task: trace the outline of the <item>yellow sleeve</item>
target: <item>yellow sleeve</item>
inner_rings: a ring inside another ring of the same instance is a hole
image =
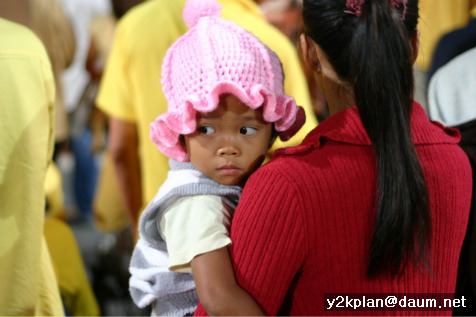
[[[97,107],[103,111],[108,115],[126,121],[135,122],[137,119],[133,104],[132,87],[130,78],[129,63],[129,56],[123,41],[127,33],[126,25],[121,20],[117,25],[113,43],[100,84],[98,94],[96,101]]]

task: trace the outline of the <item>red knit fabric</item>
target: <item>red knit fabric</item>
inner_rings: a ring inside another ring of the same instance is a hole
[[[428,185],[432,215],[431,252],[431,267],[434,275],[410,265],[401,278],[381,277],[370,281],[366,276],[367,260],[374,219],[374,208],[376,185],[376,168],[372,147],[355,108],[338,113],[322,123],[308,135],[300,146],[281,150],[273,160],[254,173],[246,185],[232,223],[231,236],[233,243],[230,250],[238,283],[255,298],[266,314],[306,315],[451,315],[451,311],[413,311],[388,312],[324,311],[324,293],[454,293],[459,254],[464,236],[469,212],[472,184],[470,164],[465,154],[457,145],[459,132],[428,121],[421,105],[415,104],[411,123],[413,136]],[[195,315],[206,314],[200,304]]]

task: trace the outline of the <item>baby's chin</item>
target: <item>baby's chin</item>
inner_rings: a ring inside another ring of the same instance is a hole
[[[241,169],[240,171],[235,173],[231,172],[227,173],[227,172],[223,173],[221,172],[215,172],[211,173],[214,175],[209,175],[205,174],[207,177],[218,183],[222,185],[229,186],[244,186],[245,183],[249,176],[249,173],[244,173]]]
[[[227,177],[216,177],[211,179],[222,185],[229,186],[243,186],[241,185],[245,183],[244,179],[248,179],[244,177],[235,178]]]

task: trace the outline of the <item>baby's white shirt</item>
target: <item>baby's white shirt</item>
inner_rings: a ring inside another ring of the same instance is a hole
[[[229,236],[229,229],[234,208],[230,207],[222,196],[211,195],[186,196],[172,204],[163,214],[158,224],[159,230],[167,245],[167,251],[169,255],[169,269],[181,273],[191,273],[191,261],[195,256],[209,252],[230,245],[232,242]]]

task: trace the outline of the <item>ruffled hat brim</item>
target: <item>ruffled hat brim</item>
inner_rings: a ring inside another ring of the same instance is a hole
[[[304,111],[301,107],[297,106],[295,101],[292,97],[285,95],[281,95],[277,96],[263,85],[259,84],[253,85],[248,93],[242,88],[233,82],[229,81],[221,81],[216,84],[206,98],[201,99],[195,94],[190,95],[185,101],[185,105],[180,112],[174,111],[165,113],[157,117],[155,121],[150,124],[150,138],[155,143],[159,150],[169,157],[178,161],[189,161],[189,157],[180,141],[180,135],[185,135],[193,133],[196,129],[196,112],[202,112],[207,113],[215,110],[219,103],[220,96],[224,94],[232,94],[252,109],[257,109],[263,106],[263,119],[267,122],[274,123],[274,127],[283,142],[289,139],[305,124],[305,116]]]

